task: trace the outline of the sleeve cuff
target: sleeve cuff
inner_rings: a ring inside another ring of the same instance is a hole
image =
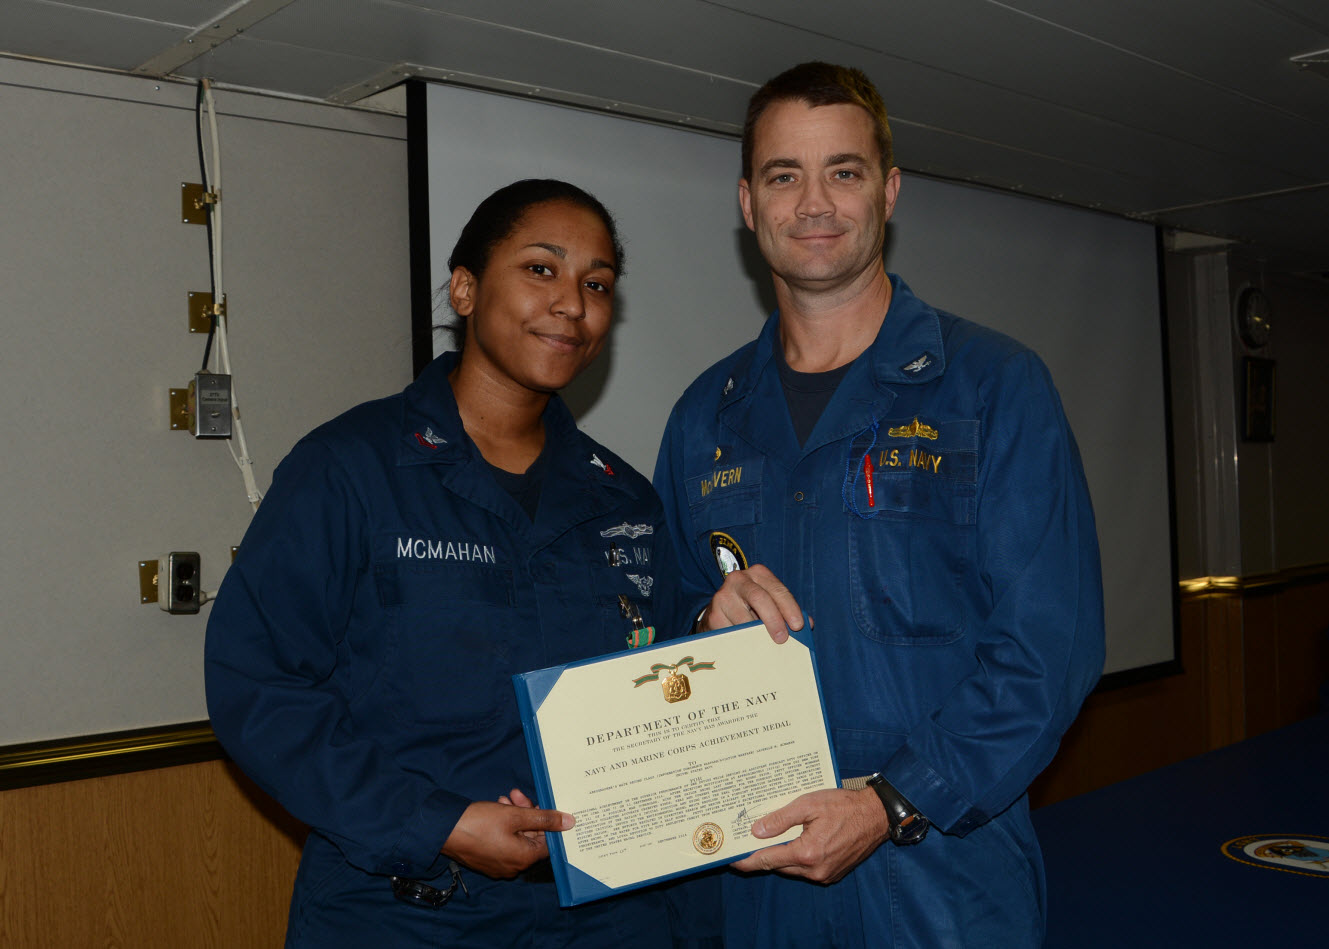
[[[439,852],[470,801],[451,792],[436,790],[427,797],[413,819],[403,831],[386,865],[379,872],[414,879],[430,879],[442,873],[450,860]]]
[[[906,745],[900,748],[881,771],[882,776],[913,804],[928,820],[931,824],[946,833],[962,836],[986,822],[989,817],[951,789],[947,782]]]

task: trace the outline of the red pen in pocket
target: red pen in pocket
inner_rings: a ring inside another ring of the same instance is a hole
[[[875,507],[873,479],[873,466],[869,455],[865,454],[863,460],[863,466],[865,477],[868,505],[870,508]]]

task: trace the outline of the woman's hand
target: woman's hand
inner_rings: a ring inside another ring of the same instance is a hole
[[[549,857],[544,832],[569,830],[575,823],[572,814],[536,808],[526,795],[514,789],[503,802],[472,802],[463,813],[441,850],[443,854],[463,865],[491,877],[509,880],[536,862]]]
[[[508,794],[499,796],[498,802],[502,804],[528,808],[535,808],[535,803],[520,789],[515,788]],[[543,843],[545,836],[544,831],[524,831],[525,836]]]

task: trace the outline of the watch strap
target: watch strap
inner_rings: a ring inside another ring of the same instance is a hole
[[[898,845],[910,845],[918,843],[926,836],[930,823],[925,816],[879,773],[874,773],[865,780],[864,784],[875,792],[885,808],[888,818],[890,839]]]

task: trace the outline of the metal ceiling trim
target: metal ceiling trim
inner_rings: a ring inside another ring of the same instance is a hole
[[[1303,70],[1315,73],[1329,79],[1329,49],[1292,56],[1289,61]]]
[[[1329,179],[1290,187],[1240,194],[1234,194],[1183,205],[1145,210],[1141,214],[1153,216],[1160,216],[1185,211],[1234,205],[1240,203],[1318,191],[1329,188]]]
[[[295,0],[246,0],[211,25],[201,28],[176,45],[165,50],[132,70],[133,74],[166,77],[185,65],[217,48],[259,22],[295,2]]]
[[[365,80],[339,90],[328,96],[327,101],[342,105],[351,105],[409,79],[420,79],[482,90],[676,127],[728,137],[739,137],[742,131],[742,125],[689,114],[660,109],[615,99],[444,68],[407,63],[399,63]]]

